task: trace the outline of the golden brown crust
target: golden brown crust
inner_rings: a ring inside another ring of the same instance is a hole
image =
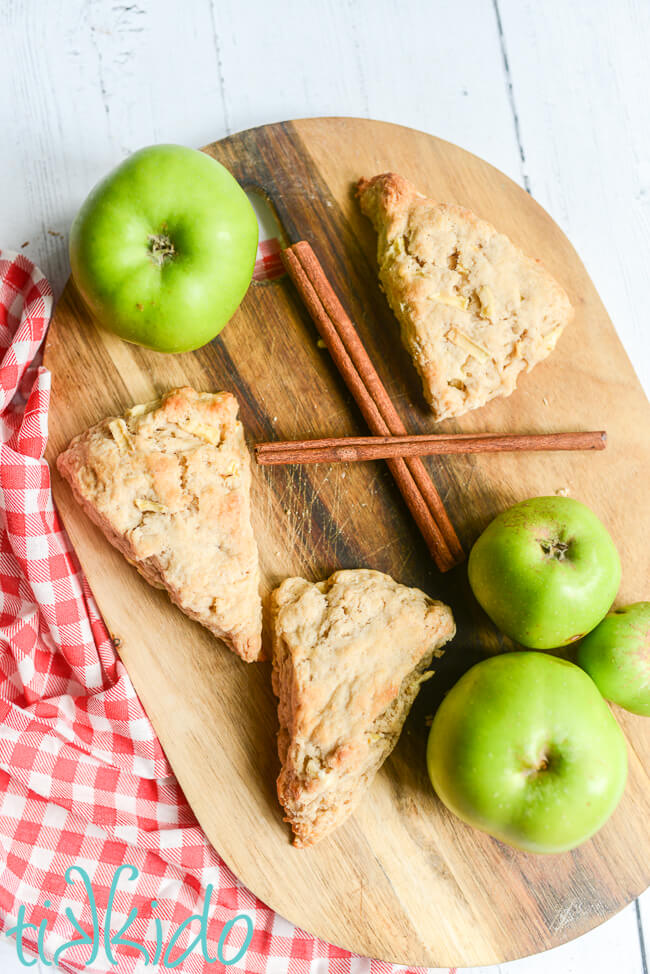
[[[339,570],[326,581],[314,584],[300,578],[288,578],[272,595],[273,687],[278,699],[279,724],[278,749],[282,768],[277,782],[278,796],[293,830],[295,846],[310,846],[334,829],[353,811],[380,766],[393,749],[431,661],[456,631],[451,610],[417,589],[404,587],[385,574],[369,570]]]
[[[358,190],[362,211],[371,219],[378,235],[379,279],[401,328],[402,338],[421,376],[425,398],[439,420],[479,407],[495,397],[511,395],[521,370],[529,370],[551,352],[574,313],[566,294],[538,260],[530,259],[504,235],[470,211],[454,204],[439,203],[423,196],[404,178],[392,172],[359,181]]]
[[[186,614],[206,627],[248,662],[261,658],[261,608],[257,549],[250,521],[250,462],[241,424],[237,419],[238,403],[230,393],[199,393],[188,387],[174,390],[154,403],[132,407],[123,417],[108,418],[75,438],[58,458],[57,467],[70,484],[76,500],[116,548],[132,563],[150,584],[167,590],[172,601]]]

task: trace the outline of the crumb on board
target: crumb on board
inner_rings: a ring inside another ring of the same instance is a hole
[[[568,487],[564,486],[565,487],[560,487],[555,489],[554,494],[557,496],[568,496],[570,492]]]
[[[326,344],[323,339],[319,338],[316,343],[318,348],[324,349],[327,347]]]
[[[430,728],[433,722],[433,715],[426,715],[425,718],[425,725]]]
[[[549,406],[549,402],[547,397],[545,395],[542,400],[542,401],[545,406]]]
[[[64,238],[64,234],[58,231],[50,229],[48,229],[47,233],[52,236],[60,238]]]
[[[30,242],[28,239],[21,244],[21,249],[22,249],[28,246]]]

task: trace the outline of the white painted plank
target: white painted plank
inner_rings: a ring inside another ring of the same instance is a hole
[[[650,62],[646,52],[650,35],[650,4],[645,0],[574,0],[570,4],[562,0],[498,0],[509,56],[515,102],[520,117],[521,137],[533,194],[566,230],[593,278],[646,389],[650,391],[650,344],[648,340],[647,296],[650,291],[650,132],[648,121]]]
[[[198,145],[225,134],[225,118],[208,0],[180,9],[177,3],[127,3],[90,0],[48,0],[47,5],[10,0],[0,5],[0,35],[3,40],[3,56],[0,60],[3,148],[0,158],[2,246],[18,249],[26,239],[31,242],[24,252],[37,261],[59,292],[68,274],[66,236],[72,218],[91,186],[128,153],[151,142],[174,141]]]
[[[131,150],[154,141],[177,141],[194,146],[249,126],[296,116],[328,114],[371,115],[416,126],[465,145],[516,177],[517,153],[500,63],[496,25],[489,5],[447,0],[437,5],[436,31],[406,31],[402,9],[391,0],[305,4],[296,0],[278,4],[232,0],[204,0],[185,6],[181,17],[176,0],[142,0],[135,4],[92,0],[50,0],[45,17],[42,6],[12,0],[0,8],[0,33],[12,57],[0,60],[0,86],[5,94],[3,127],[16,135],[11,153],[1,154],[0,171],[7,194],[3,214],[3,245],[18,247],[28,239],[27,255],[36,257],[59,291],[68,272],[65,235],[75,210],[92,184]],[[463,22],[463,57],[459,58],[449,39],[457,30]]]
[[[643,974],[647,974],[650,969],[650,888],[637,900],[637,919],[639,930],[640,945],[643,955],[645,965]]]
[[[490,4],[471,0],[439,0],[434,4],[422,2],[406,7],[391,0],[353,0],[349,3],[293,0],[278,4],[260,2],[243,4],[237,0],[214,0],[213,8],[230,128],[236,130],[289,117],[336,114],[378,118],[423,129],[468,148],[516,178],[519,174],[518,154],[504,79],[495,15]]]

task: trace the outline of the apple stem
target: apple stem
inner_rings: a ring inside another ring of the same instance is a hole
[[[161,266],[167,261],[173,259],[176,254],[174,246],[170,238],[162,234],[149,235],[148,239],[150,252],[154,262]]]
[[[569,543],[557,540],[550,541],[548,540],[540,540],[540,545],[544,553],[549,556],[553,557],[560,561],[564,559],[569,548]]]

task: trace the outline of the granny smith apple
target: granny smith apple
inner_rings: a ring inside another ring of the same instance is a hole
[[[623,792],[628,769],[625,736],[592,680],[575,664],[540,652],[520,651],[489,658],[473,666],[446,695],[436,713],[429,736],[427,754],[429,777],[438,796],[451,811],[469,824],[509,844],[537,853],[558,852],[574,848],[595,833],[613,812]]]
[[[619,586],[621,574],[620,560],[613,542],[604,525],[587,506],[568,496],[534,497],[515,505],[495,518],[478,538],[471,551],[468,564],[469,581],[476,598],[491,619],[503,632],[524,646],[535,649],[547,649],[566,645],[580,638],[596,626],[611,607]]]
[[[78,290],[99,324],[126,340],[163,352],[182,352],[200,347],[217,335],[239,306],[251,281],[257,249],[258,223],[247,196],[227,169],[203,152],[176,145],[155,145],[134,153],[100,182],[84,202],[72,226],[70,240],[72,274]]]
[[[578,664],[590,675],[603,696],[635,714],[650,716],[650,602],[639,602],[611,611],[605,618],[579,645],[577,658]]]

